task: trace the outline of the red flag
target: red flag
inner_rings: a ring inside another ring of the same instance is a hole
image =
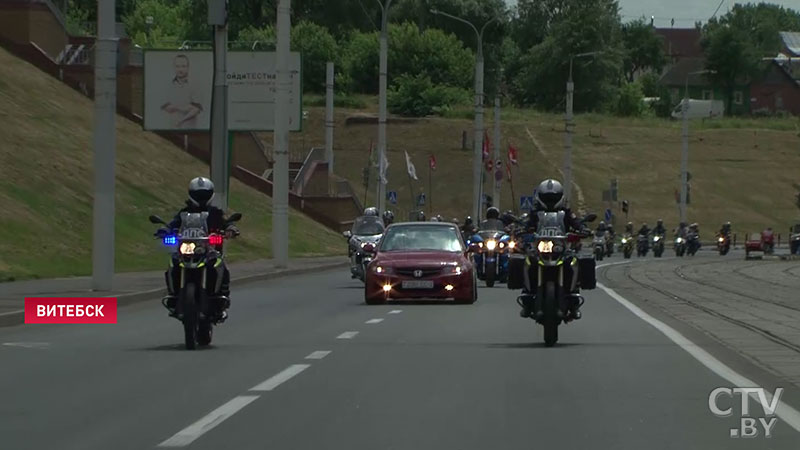
[[[494,165],[493,161],[490,159],[486,159],[485,164],[486,171],[491,173],[493,169]]]
[[[490,158],[489,147],[490,149],[490,142],[488,132],[485,131],[484,136],[482,152],[483,152],[483,160],[486,160]]]
[[[429,158],[429,165],[431,170],[436,170],[436,159],[434,155],[432,153]]]
[[[508,155],[508,159],[510,163],[514,165],[518,165],[518,152],[516,148],[511,144],[509,144]]]

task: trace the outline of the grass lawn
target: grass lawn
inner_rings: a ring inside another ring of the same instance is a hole
[[[19,279],[87,275],[91,270],[91,242],[93,175],[92,125],[93,105],[91,101],[28,64],[0,49],[0,215],[3,236],[0,240],[0,281]],[[208,167],[154,134],[144,132],[138,124],[117,117],[116,210],[116,271],[152,270],[166,267],[166,255],[152,236],[155,227],[146,220],[151,213],[169,217],[183,204],[189,180],[195,176],[208,174]],[[242,212],[241,237],[229,246],[229,256],[233,262],[271,257],[271,198],[232,179],[230,202],[232,210]],[[338,254],[343,251],[342,237],[296,211],[290,211],[290,254],[294,257]]]

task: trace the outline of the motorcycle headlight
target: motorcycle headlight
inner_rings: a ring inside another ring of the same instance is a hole
[[[678,243],[682,243],[684,241],[683,239],[679,237],[679,238],[676,239],[677,244]]]
[[[723,241],[724,243],[724,238],[722,237],[721,236],[718,240],[718,242],[722,243]]]
[[[623,238],[621,242],[623,243],[621,244],[624,244],[628,242],[628,239],[627,238]]]
[[[652,239],[656,242],[657,242],[661,239],[660,236],[656,236]]]
[[[515,240],[514,242],[513,240],[508,242],[508,248],[513,249],[517,246],[516,245]]]
[[[180,245],[180,253],[184,255],[187,255],[194,254],[196,246],[195,243],[187,242],[185,242]]]
[[[486,242],[486,248],[491,251],[495,249],[497,245],[497,242],[494,240],[490,240]]]
[[[553,250],[554,243],[551,241],[539,241],[537,248],[540,253],[551,253]]]

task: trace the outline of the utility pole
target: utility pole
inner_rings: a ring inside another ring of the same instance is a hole
[[[215,199],[218,205],[223,211],[228,209],[228,180],[229,172],[228,163],[229,159],[227,111],[228,87],[226,76],[227,72],[227,0],[208,0],[208,23],[214,28],[214,80],[211,119],[211,154],[210,175],[216,191]]]
[[[688,83],[690,75],[696,75],[712,73],[717,73],[712,70],[703,70],[689,73],[686,75],[685,91],[682,107],[682,138],[681,169],[680,214],[680,222],[687,223],[688,216],[687,205],[688,193],[688,169],[689,147],[689,121],[688,117],[689,101]]]
[[[112,289],[115,264],[115,156],[116,133],[115,131],[117,60],[118,41],[115,28],[115,0],[99,0],[98,5],[97,40],[95,50],[95,83],[93,144],[94,148],[94,185],[92,261],[92,290],[108,291]]]
[[[385,210],[386,194],[386,186],[383,181],[383,176],[386,169],[385,165],[386,157],[386,132],[387,110],[387,82],[388,60],[388,15],[392,0],[385,0],[385,4],[377,0],[381,7],[382,12],[380,42],[379,69],[379,112],[378,135],[378,152],[379,170],[377,200],[379,212],[382,216]]]
[[[599,51],[583,53],[574,55],[570,57],[569,68],[569,76],[566,88],[566,104],[565,127],[565,147],[564,166],[563,170],[564,176],[564,194],[568,205],[572,207],[571,200],[571,196],[573,179],[572,174],[572,155],[574,128],[573,99],[574,101],[573,63],[574,58],[590,57],[602,52]]]
[[[326,87],[326,107],[325,130],[325,142],[326,158],[328,165],[328,174],[329,186],[332,186],[334,167],[333,141],[334,137],[334,62],[327,62]]]
[[[475,109],[474,130],[473,191],[473,216],[477,221],[481,216],[482,204],[483,170],[482,155],[484,124],[483,125],[484,113],[484,75],[483,34],[486,28],[499,18],[493,18],[486,22],[480,30],[472,23],[462,18],[435,9],[431,9],[431,13],[437,15],[441,15],[463,23],[471,27],[476,34],[477,40],[477,50],[475,70]]]
[[[279,0],[277,11],[277,56],[276,67],[277,81],[274,140],[273,205],[272,250],[277,267],[287,267],[289,256],[289,232],[288,209],[289,185],[289,126],[290,114],[288,106],[291,83],[291,75],[289,67],[291,13],[291,0]]]
[[[500,125],[501,103],[499,96],[495,98],[494,121],[494,150],[493,154],[494,164],[494,172],[502,171],[499,164],[500,160],[500,152],[501,130]],[[493,172],[490,177],[493,181],[493,205],[499,209],[500,209],[501,194],[500,191],[500,182]]]

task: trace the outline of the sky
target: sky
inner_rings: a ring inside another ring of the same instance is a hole
[[[671,18],[675,18],[675,28],[686,28],[693,27],[696,20],[707,21],[722,2],[718,15],[724,14],[736,3],[748,3],[747,1],[725,0],[619,0],[623,21],[633,20],[644,16],[648,18],[655,16],[655,25],[659,27],[670,27]],[[771,0],[767,2],[795,9],[800,11],[800,0]],[[516,0],[507,0],[508,5],[516,4]],[[750,3],[764,3],[758,0],[751,0]]]

